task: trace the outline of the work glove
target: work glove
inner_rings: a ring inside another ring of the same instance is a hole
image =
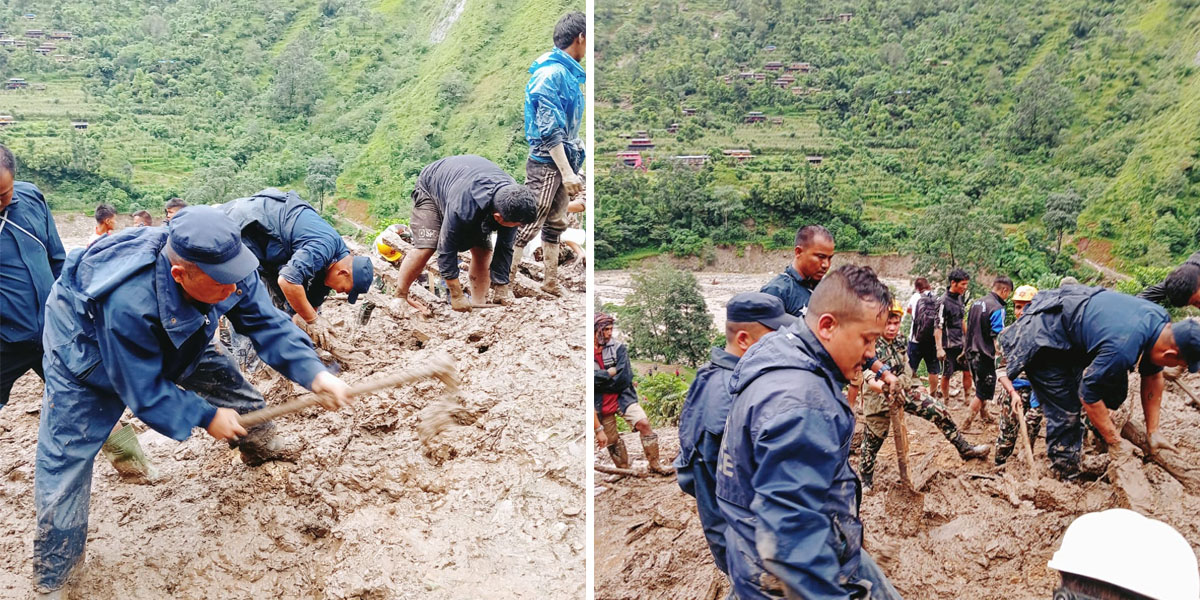
[[[310,338],[316,347],[328,350],[332,339],[332,334],[331,327],[327,320],[319,314],[314,321],[310,323],[305,321],[296,314],[293,318],[293,322],[303,330]]]
[[[467,312],[471,310],[471,302],[464,295],[461,283],[458,279],[448,280],[445,281],[450,292],[451,298],[451,306],[454,311],[461,312]]]

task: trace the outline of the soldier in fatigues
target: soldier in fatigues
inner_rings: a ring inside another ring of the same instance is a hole
[[[1016,407],[1012,400],[1016,398],[1021,398],[1031,450],[1036,441],[1043,418],[1043,412],[1040,404],[1032,392],[1032,386],[1028,380],[1021,378],[1010,380],[1007,375],[1007,359],[997,343],[996,352],[996,374],[999,385],[997,401],[1001,411],[999,424],[1000,430],[996,443],[997,449],[994,461],[998,465],[1003,465],[1013,451],[1019,434],[1019,426]],[[1016,320],[1020,318],[1025,308],[1037,293],[1037,289],[1028,285],[1022,285],[1015,290],[1013,300]]]
[[[908,413],[927,420],[936,425],[957,450],[964,460],[986,457],[990,449],[987,444],[973,446],[962,436],[945,406],[924,392],[919,381],[914,378],[907,367],[905,343],[898,336],[904,309],[898,302],[893,301],[883,335],[876,342],[876,359],[889,366],[894,371],[904,370],[898,383],[904,398],[904,410]],[[867,385],[864,391],[864,433],[859,473],[862,481],[864,493],[871,490],[876,456],[883,444],[889,431],[888,399],[883,395],[884,385],[870,370],[864,372]]]

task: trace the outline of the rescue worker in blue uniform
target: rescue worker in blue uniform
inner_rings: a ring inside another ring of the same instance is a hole
[[[324,368],[308,338],[275,307],[257,274],[258,260],[242,243],[239,229],[224,213],[210,206],[192,206],[179,211],[168,227],[127,228],[69,256],[47,300],[44,340],[46,381],[37,446],[34,501],[37,515],[33,568],[36,591],[62,595],[70,571],[84,556],[93,459],[125,408],[156,431],[179,441],[187,438],[197,426],[219,440],[245,439],[240,448],[248,464],[271,446],[271,426],[245,430],[238,421],[238,414],[266,406],[261,395],[245,380],[230,357],[211,343],[220,317],[225,315],[239,332],[250,337],[263,360],[289,378],[319,394],[326,409],[337,409],[348,403],[347,385]]]
[[[762,337],[739,361],[729,382],[734,399],[728,418],[717,469],[717,501],[726,520],[727,567],[738,600],[762,600],[787,596],[815,600],[854,598],[893,599],[900,597],[881,570],[862,549],[863,531],[858,509],[861,498],[860,481],[848,462],[856,417],[841,390],[863,363],[873,357],[876,340],[884,331],[891,294],[870,268],[846,265],[827,274],[814,292],[806,316],[793,325]]]
[[[556,25],[553,35],[554,48],[534,61],[528,70],[531,76],[525,88],[524,119],[525,136],[530,148],[526,166],[526,184],[536,199],[537,218],[519,228],[515,238],[510,277],[516,276],[525,248],[540,231],[544,266],[543,291],[561,297],[562,291],[557,279],[561,234],[568,228],[568,206],[571,198],[582,192],[583,184],[580,172],[584,164],[585,148],[580,133],[586,102],[581,87],[585,84],[586,73],[580,62],[586,54],[586,16],[580,12],[572,12],[563,16]]]
[[[799,228],[795,238],[793,263],[759,290],[782,299],[787,312],[796,317],[803,317],[814,289],[828,271],[835,251],[835,244],[833,236],[827,229],[819,225],[810,225]]]
[[[1024,371],[1045,411],[1047,451],[1055,476],[1074,480],[1079,474],[1083,426],[1080,408],[1108,445],[1110,455],[1129,452],[1108,414],[1126,400],[1128,373],[1137,367],[1141,375],[1141,396],[1150,448],[1171,447],[1158,429],[1164,379],[1162,368],[1186,365],[1193,373],[1200,369],[1200,323],[1191,319],[1172,325],[1165,310],[1153,302],[1097,287],[1071,285],[1038,293],[1017,322],[1001,334],[1000,341],[1007,360],[1007,375],[1011,381]]]
[[[44,379],[42,368],[42,337],[45,301],[62,268],[65,258],[65,251],[49,208],[39,189],[31,183],[15,180],[16,172],[15,158],[9,149],[0,144],[0,408],[6,405],[15,381],[31,369]]]
[[[725,545],[725,521],[718,506],[715,493],[717,461],[726,420],[732,401],[728,388],[728,381],[740,357],[754,344],[766,334],[791,324],[796,319],[785,312],[782,301],[773,296],[759,292],[747,292],[733,296],[726,305],[726,344],[724,348],[714,347],[711,351],[711,362],[700,368],[687,393],[680,417],[679,434],[680,452],[674,464],[679,485],[684,492],[696,498],[699,515],[706,539],[717,566],[723,572],[727,572]]]
[[[307,333],[318,347],[329,348],[331,331],[328,321],[316,312],[331,290],[348,294],[348,303],[355,303],[359,295],[368,291],[374,279],[373,266],[368,257],[352,256],[339,233],[319,215],[316,210],[293,191],[283,192],[274,188],[268,188],[251,197],[236,199],[221,205],[221,209],[233,220],[241,232],[243,242],[258,260],[260,276],[276,307],[298,317],[292,320]]]

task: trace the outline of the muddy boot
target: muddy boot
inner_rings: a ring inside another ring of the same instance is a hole
[[[619,468],[626,469],[630,468],[630,461],[626,447],[622,439],[618,436],[613,444],[610,444],[607,448],[615,466]]]
[[[450,293],[451,302],[451,306],[454,311],[461,312],[469,312],[471,309],[471,301],[465,296],[460,279],[455,279],[451,280],[444,280]]]
[[[65,586],[62,588],[48,592],[36,591],[35,596],[36,600],[67,600],[68,596],[67,595]]]
[[[511,284],[505,284],[503,285],[498,285],[493,288],[493,301],[494,303],[507,306],[511,304],[514,300]]]
[[[669,475],[675,473],[674,468],[668,465],[662,465],[659,461],[658,434],[650,434],[652,435],[640,437],[645,457],[648,461],[650,471],[662,475]]]
[[[515,281],[520,271],[520,266],[525,249],[525,246],[513,246],[513,253],[510,268],[510,282]]]
[[[542,248],[543,252],[544,272],[544,278],[541,290],[549,294],[556,296],[562,296],[563,291],[559,285],[557,275],[559,263],[560,247],[558,243],[552,244],[544,244]]]
[[[236,445],[240,452],[242,462],[248,466],[255,467],[271,461],[290,462],[296,462],[300,453],[298,449],[285,444],[275,433],[273,427],[251,429],[246,437],[240,439]]]
[[[146,457],[139,443],[135,432],[131,425],[126,425],[110,435],[103,445],[101,450],[105,457],[124,479],[145,483],[152,483],[159,478],[158,472]]]
[[[990,444],[972,445],[959,433],[953,441],[953,444],[958,451],[962,460],[979,459],[984,459],[989,455],[991,447]]]

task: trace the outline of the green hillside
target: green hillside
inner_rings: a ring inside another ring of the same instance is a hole
[[[616,266],[622,257],[651,247],[685,254],[722,241],[790,246],[790,233],[799,224],[816,221],[831,224],[842,249],[864,251],[911,251],[938,254],[936,225],[963,216],[978,228],[968,246],[985,248],[964,262],[978,267],[1003,269],[1030,280],[1077,271],[1084,256],[1126,271],[1173,264],[1200,245],[1200,1],[1158,0],[1153,2],[878,0],[780,2],[776,0],[653,2],[618,0],[597,7],[597,83],[598,257]],[[642,153],[647,172],[622,166],[616,155],[639,129],[650,132],[655,148]],[[672,156],[709,154],[706,167],[678,167]],[[723,155],[729,149],[749,149],[755,158],[740,163]],[[750,110],[764,113],[766,123],[743,123]],[[811,72],[785,72],[789,64],[810,62]],[[764,80],[742,79],[740,73],[759,73]],[[805,157],[818,155],[820,166],[809,166]],[[796,81],[772,85],[783,73]],[[1060,231],[1066,241],[1061,254],[1056,251]],[[781,62],[784,70],[767,70],[770,62]]]
[[[123,210],[149,208],[157,214],[164,199],[177,195],[196,201],[219,201],[271,186],[296,188],[311,199],[336,198],[341,209],[358,218],[390,219],[407,215],[412,182],[422,165],[452,153],[476,153],[493,159],[520,178],[527,147],[523,138],[523,91],[530,62],[552,46],[552,28],[562,14],[583,4],[561,0],[183,0],[153,3],[132,0],[56,1],[13,0],[0,7],[0,37],[30,40],[26,48],[0,47],[0,78],[25,77],[31,88],[0,92],[0,115],[12,115],[17,123],[0,129],[0,139],[17,153],[25,176],[48,189],[57,208],[85,208],[106,200]],[[52,40],[57,48],[43,56],[33,49],[47,40],[23,37],[27,30],[70,31],[74,40]],[[87,131],[74,131],[72,120],[88,120]]]

